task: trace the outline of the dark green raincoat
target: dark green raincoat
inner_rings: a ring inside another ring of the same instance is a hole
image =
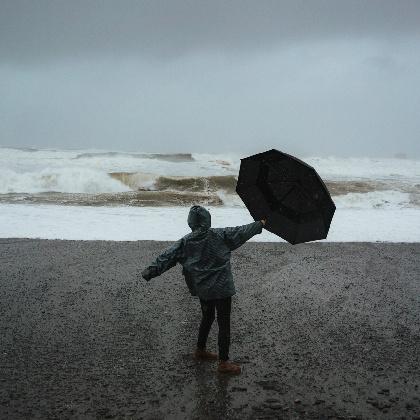
[[[221,228],[211,228],[211,216],[206,208],[196,205],[191,207],[188,217],[188,224],[193,231],[177,241],[160,255],[156,259],[152,264],[142,271],[142,276],[147,280],[158,276],[174,266],[179,262],[183,267],[183,274],[191,294],[205,300],[224,298],[235,294],[235,288],[232,275],[230,262],[231,252],[243,244],[253,236],[262,232],[263,223],[259,221],[240,226]]]

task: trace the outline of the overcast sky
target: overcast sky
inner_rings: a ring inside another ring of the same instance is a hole
[[[298,155],[391,156],[397,153],[406,153],[408,157],[420,157],[420,0],[366,0],[246,1],[152,0],[148,1],[100,0],[0,0],[0,145],[18,147],[85,148],[158,152],[254,152],[273,147]]]

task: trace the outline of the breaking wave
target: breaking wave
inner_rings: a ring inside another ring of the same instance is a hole
[[[219,206],[244,206],[236,191],[237,175],[200,176],[163,176],[141,172],[115,172],[107,173],[94,169],[63,168],[59,171],[45,170],[38,173],[26,173],[20,174],[9,170],[0,172],[0,202],[40,203],[47,204],[101,206],[109,205],[148,206],[183,206],[195,204]],[[338,208],[387,208],[420,207],[420,185],[393,181],[326,181],[326,184]]]
[[[170,176],[162,176],[138,172],[134,173],[120,172],[115,172],[108,174],[114,179],[119,181],[133,190],[154,190],[161,191],[165,190],[197,192],[205,192],[222,190],[230,194],[235,193],[237,179],[236,175],[209,176],[202,177]]]
[[[226,154],[177,153],[173,154],[87,150],[58,150],[22,148],[0,148],[0,202],[54,203],[58,204],[91,205],[173,206],[195,204],[209,205],[244,206],[236,192],[236,187],[240,161],[239,156]],[[345,208],[387,208],[420,207],[420,161],[391,159],[345,158],[308,158],[308,162],[318,169],[338,207]]]
[[[147,154],[149,153],[135,153],[113,152],[99,152],[95,153],[82,153],[73,158],[74,159],[104,158],[111,158],[126,157],[144,159],[155,159],[173,162],[190,162],[194,161],[192,154],[188,153],[163,154],[155,153]]]
[[[21,173],[8,169],[4,169],[0,170],[0,194],[19,193],[30,193],[53,192],[51,191],[66,193],[87,193],[118,192],[129,191],[130,189],[122,183],[114,179],[107,174],[99,170],[84,168],[63,168],[57,169],[47,168],[37,172],[25,172]]]

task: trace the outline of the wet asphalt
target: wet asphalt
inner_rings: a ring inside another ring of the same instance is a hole
[[[216,373],[216,362],[195,362],[192,357],[200,320],[199,300],[189,295],[179,265],[147,284],[138,273],[171,242],[150,241],[126,242],[0,239],[0,419],[40,418],[248,419],[420,419],[420,244],[342,243],[319,243],[294,246],[280,243],[248,243],[232,253],[232,264],[237,294],[233,297],[230,358],[242,364],[243,374],[232,377]],[[217,350],[217,326],[215,322],[209,338],[208,349]]]

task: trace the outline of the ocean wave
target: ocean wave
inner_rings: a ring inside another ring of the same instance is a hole
[[[387,190],[382,191],[375,191],[363,193],[351,193],[338,196],[334,198],[335,203],[338,209],[395,209],[402,208],[417,207],[416,203],[412,201],[412,197],[410,194],[399,191]]]
[[[235,192],[240,164],[240,156],[229,154],[178,153],[170,154],[93,150],[12,149],[0,147],[0,197],[3,202],[21,202],[94,205],[172,206],[194,204],[224,205],[230,207],[243,206],[241,199]],[[351,158],[313,158],[307,160],[322,176],[338,208],[385,208],[420,207],[420,161],[391,159]]]
[[[337,181],[327,181],[325,183],[329,191],[332,196],[338,196],[353,193],[368,193],[376,191],[390,191],[390,190],[413,194],[420,194],[420,184],[415,184],[407,182],[390,180],[386,181],[374,181],[376,180],[368,181],[359,180]]]
[[[64,205],[99,206],[137,206],[142,207],[149,206],[153,207],[166,206],[190,206],[195,204],[217,206],[225,205],[223,201],[217,194],[209,194],[189,192],[161,191],[129,191],[131,192],[89,194],[85,194],[50,192],[31,194],[16,193],[0,194],[0,202],[7,203],[53,204]]]
[[[19,151],[32,153],[34,152],[38,152],[39,150],[40,149],[29,147],[1,147],[2,149],[6,149]]]
[[[50,168],[37,172],[18,173],[10,170],[0,170],[0,197],[3,202],[22,202],[85,205],[103,205],[170,206],[194,204],[210,205],[243,206],[242,201],[236,193],[237,175],[193,176],[166,176],[143,172],[105,172],[99,169],[92,169],[72,167],[70,168]],[[336,181],[326,180],[326,185],[338,206],[346,208],[420,207],[420,184],[397,181],[354,180]]]
[[[48,168],[35,172],[25,172],[21,173],[8,169],[0,169],[0,194],[17,193],[32,193],[49,192],[53,191],[67,193],[85,193],[120,192],[129,191],[130,188],[114,179],[105,172],[96,169],[74,168]]]
[[[192,177],[184,176],[161,176],[147,173],[137,172],[132,173],[124,172],[115,172],[108,174],[114,179],[119,181],[134,190],[153,190],[162,191],[166,190],[177,191],[212,192],[222,190],[227,193],[234,194],[237,181],[237,176],[233,175],[207,176],[196,176]]]
[[[190,206],[195,204],[215,206],[245,207],[238,195],[224,193],[220,191],[211,193],[179,191],[170,191],[166,190],[160,191],[133,191],[113,193],[88,194],[74,193],[47,192],[30,194],[24,193],[0,194],[0,202],[7,203],[18,203],[93,206],[135,206],[139,207],[184,206]],[[420,204],[419,195],[414,195],[397,191],[388,190],[363,193],[351,193],[333,197],[338,210],[343,209],[386,209],[419,208]]]
[[[87,152],[76,155],[73,159],[78,159],[101,158],[111,158],[126,157],[144,159],[155,159],[173,162],[191,162],[195,160],[191,153],[178,153],[170,154],[148,153],[137,153],[115,152]]]
[[[216,193],[220,196],[223,191],[224,196],[236,195],[237,175],[205,176],[188,177],[184,176],[160,176],[152,174],[139,172],[127,173],[129,172],[115,172],[108,175],[134,190],[177,191],[211,193]],[[394,191],[411,195],[411,202],[415,202],[416,198],[420,196],[420,184],[415,184],[397,181],[352,180],[338,181],[331,181],[327,180],[325,183],[330,193],[334,197],[343,196],[353,194],[363,194],[388,191]]]

